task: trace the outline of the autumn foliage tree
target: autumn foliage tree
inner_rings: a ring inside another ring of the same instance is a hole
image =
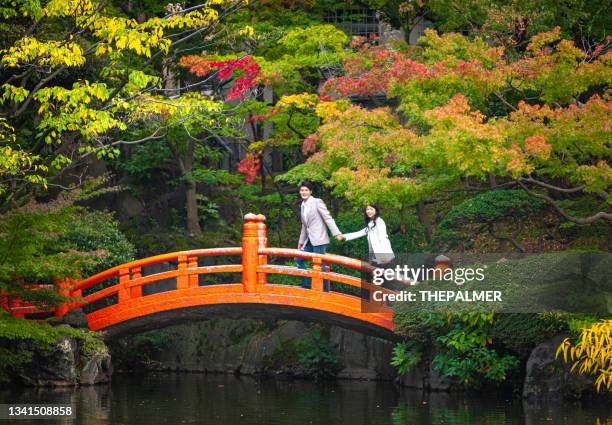
[[[590,53],[580,50],[572,41],[561,39],[559,28],[534,36],[521,56],[517,58],[507,55],[502,47],[493,46],[477,38],[473,40],[457,34],[439,34],[429,29],[419,43],[423,50],[402,52],[367,43],[356,46],[355,53],[344,58],[344,75],[329,79],[321,89],[321,94],[336,99],[372,99],[376,104],[382,97],[392,108],[367,109],[356,105],[339,114],[327,117],[319,130],[304,141],[312,155],[302,169],[312,171],[333,188],[358,204],[373,200],[398,208],[404,208],[432,198],[434,193],[462,185],[465,179],[483,180],[484,187],[520,188],[534,198],[545,202],[564,219],[581,225],[612,220],[610,189],[610,100],[609,85],[612,79],[611,56],[605,43]],[[578,196],[590,198],[590,210],[579,216],[565,208],[566,200]]]
[[[314,25],[306,27],[288,27],[272,48],[264,36],[254,33],[250,38],[251,44],[246,52],[229,52],[225,54],[188,55],[181,58],[180,65],[200,80],[213,77],[210,86],[217,98],[223,98],[230,106],[236,119],[235,126],[249,129],[250,137],[234,137],[248,152],[240,161],[237,168],[245,177],[247,183],[252,183],[259,172],[270,173],[262,159],[266,153],[274,149],[284,149],[291,154],[307,135],[315,131],[319,124],[320,117],[315,113],[314,101],[319,83],[327,77],[324,70],[339,66],[349,39],[345,33],[330,25]],[[265,90],[277,99],[271,102],[263,99]],[[265,138],[262,130],[266,125],[271,130]]]

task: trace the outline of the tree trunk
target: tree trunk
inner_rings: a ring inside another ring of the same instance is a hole
[[[169,139],[168,144],[179,167],[180,172],[182,177],[189,177],[186,189],[186,202],[187,230],[190,234],[197,235],[201,235],[202,231],[199,222],[199,218],[197,204],[197,182],[193,181],[191,175],[193,171],[194,163],[194,154],[195,144],[189,141],[184,151],[173,141]]]
[[[489,173],[488,175],[489,185],[490,189],[494,189],[497,186],[496,179],[495,175],[493,173]]]
[[[199,219],[197,203],[197,183],[191,179],[187,182],[186,197],[187,229],[189,233],[196,235],[201,235],[202,231],[199,223]],[[193,142],[189,142],[186,150],[181,162],[182,166],[183,176],[189,176],[193,172],[194,164],[194,152],[195,146]]]
[[[202,231],[199,222],[198,210],[197,205],[197,183],[194,181],[189,181],[186,192],[186,200],[187,222],[187,229],[189,233],[196,235],[201,235]]]
[[[432,227],[428,216],[425,209],[425,202],[421,199],[417,204],[416,208],[417,210],[417,216],[420,222],[423,226],[425,231],[425,236],[427,243],[431,243]]]
[[[260,175],[261,177],[261,194],[265,194],[267,190],[266,179],[266,171],[265,173],[266,167],[264,166],[265,158],[265,151],[263,151],[261,157]]]

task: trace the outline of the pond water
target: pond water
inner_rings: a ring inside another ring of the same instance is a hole
[[[338,381],[323,383],[299,380],[260,380],[251,378],[220,375],[188,374],[123,375],[116,374],[111,385],[67,389],[53,389],[35,388],[0,390],[0,403],[53,403],[71,405],[76,412],[74,417],[57,420],[40,419],[11,421],[0,420],[0,425],[6,423],[42,425],[46,424],[113,425],[202,424],[302,425],[306,424],[387,425],[409,424],[414,425],[434,424],[457,425],[541,424],[594,425],[611,424],[610,406],[599,404],[543,404],[529,405],[518,400],[508,400],[492,394],[486,398],[442,393],[424,393],[418,390],[400,389],[388,382]]]

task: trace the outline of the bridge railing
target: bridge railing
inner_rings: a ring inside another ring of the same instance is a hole
[[[311,278],[311,290],[320,292],[324,290],[324,281],[337,282],[367,291],[369,296],[366,302],[374,303],[371,296],[375,291],[390,293],[394,291],[368,283],[365,277],[375,269],[372,265],[360,260],[333,254],[316,254],[295,249],[279,248],[267,248],[265,217],[262,215],[246,214],[243,229],[243,283],[246,292],[255,292],[263,285],[268,284],[268,275],[285,275]],[[312,269],[301,269],[291,266],[269,264],[268,257],[300,258],[312,261]],[[336,265],[359,271],[363,275],[360,277],[350,276],[345,274],[322,270],[323,263]],[[386,305],[376,303],[378,311],[391,309]]]
[[[143,286],[170,279],[176,279],[176,289],[185,289],[199,286],[199,276],[204,274],[223,273],[242,273],[242,264],[199,266],[198,259],[202,257],[223,256],[239,256],[243,253],[240,247],[221,248],[204,249],[176,252],[150,257],[121,265],[94,275],[84,280],[77,282],[66,281],[62,285],[65,295],[82,300],[70,305],[64,305],[56,309],[56,315],[60,316],[70,309],[90,304],[115,295],[117,296],[117,303],[123,303],[143,296]],[[177,263],[177,268],[143,276],[143,267],[169,263]],[[116,279],[116,283],[87,295],[83,296],[83,291],[104,283]]]
[[[321,270],[323,263],[341,266],[364,273],[372,272],[373,267],[362,261],[332,254],[320,254],[310,253],[295,249],[275,248],[267,248],[265,216],[261,215],[247,214],[244,220],[242,246],[236,247],[203,249],[177,252],[154,256],[120,265],[79,281],[67,279],[58,284],[58,292],[75,300],[56,307],[54,311],[56,316],[62,316],[71,309],[102,302],[104,307],[114,304],[124,304],[143,297],[143,286],[170,279],[176,279],[176,291],[200,287],[200,275],[219,273],[241,273],[241,282],[227,284],[228,291],[250,293],[265,292],[274,284],[268,282],[268,275],[284,275],[311,278],[311,291],[322,292],[325,280],[339,283],[360,289],[359,294],[344,294],[348,296],[357,296],[363,299],[363,290],[368,291],[371,297],[372,291],[393,292],[365,282],[362,278],[334,272]],[[24,317],[25,313],[41,312],[31,304],[15,300],[3,300],[3,306],[17,317]],[[302,269],[292,266],[269,264],[268,257],[301,258],[312,261],[312,268]],[[241,263],[218,265],[200,266],[198,262],[199,257],[241,256]],[[178,265],[173,269],[143,276],[143,267],[172,263]],[[388,307],[379,305],[377,311],[384,310]],[[90,291],[97,286],[103,286],[100,290]],[[113,298],[114,302],[103,303]],[[372,302],[371,298],[363,301]]]

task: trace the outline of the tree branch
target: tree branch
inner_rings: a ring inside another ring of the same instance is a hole
[[[543,194],[537,193],[531,190],[519,179],[518,183],[526,193],[538,199],[546,201],[549,204],[563,217],[569,221],[582,225],[591,224],[600,219],[612,221],[612,214],[606,212],[600,211],[595,214],[585,218],[577,217],[571,215],[562,209],[553,199],[548,196]]]

